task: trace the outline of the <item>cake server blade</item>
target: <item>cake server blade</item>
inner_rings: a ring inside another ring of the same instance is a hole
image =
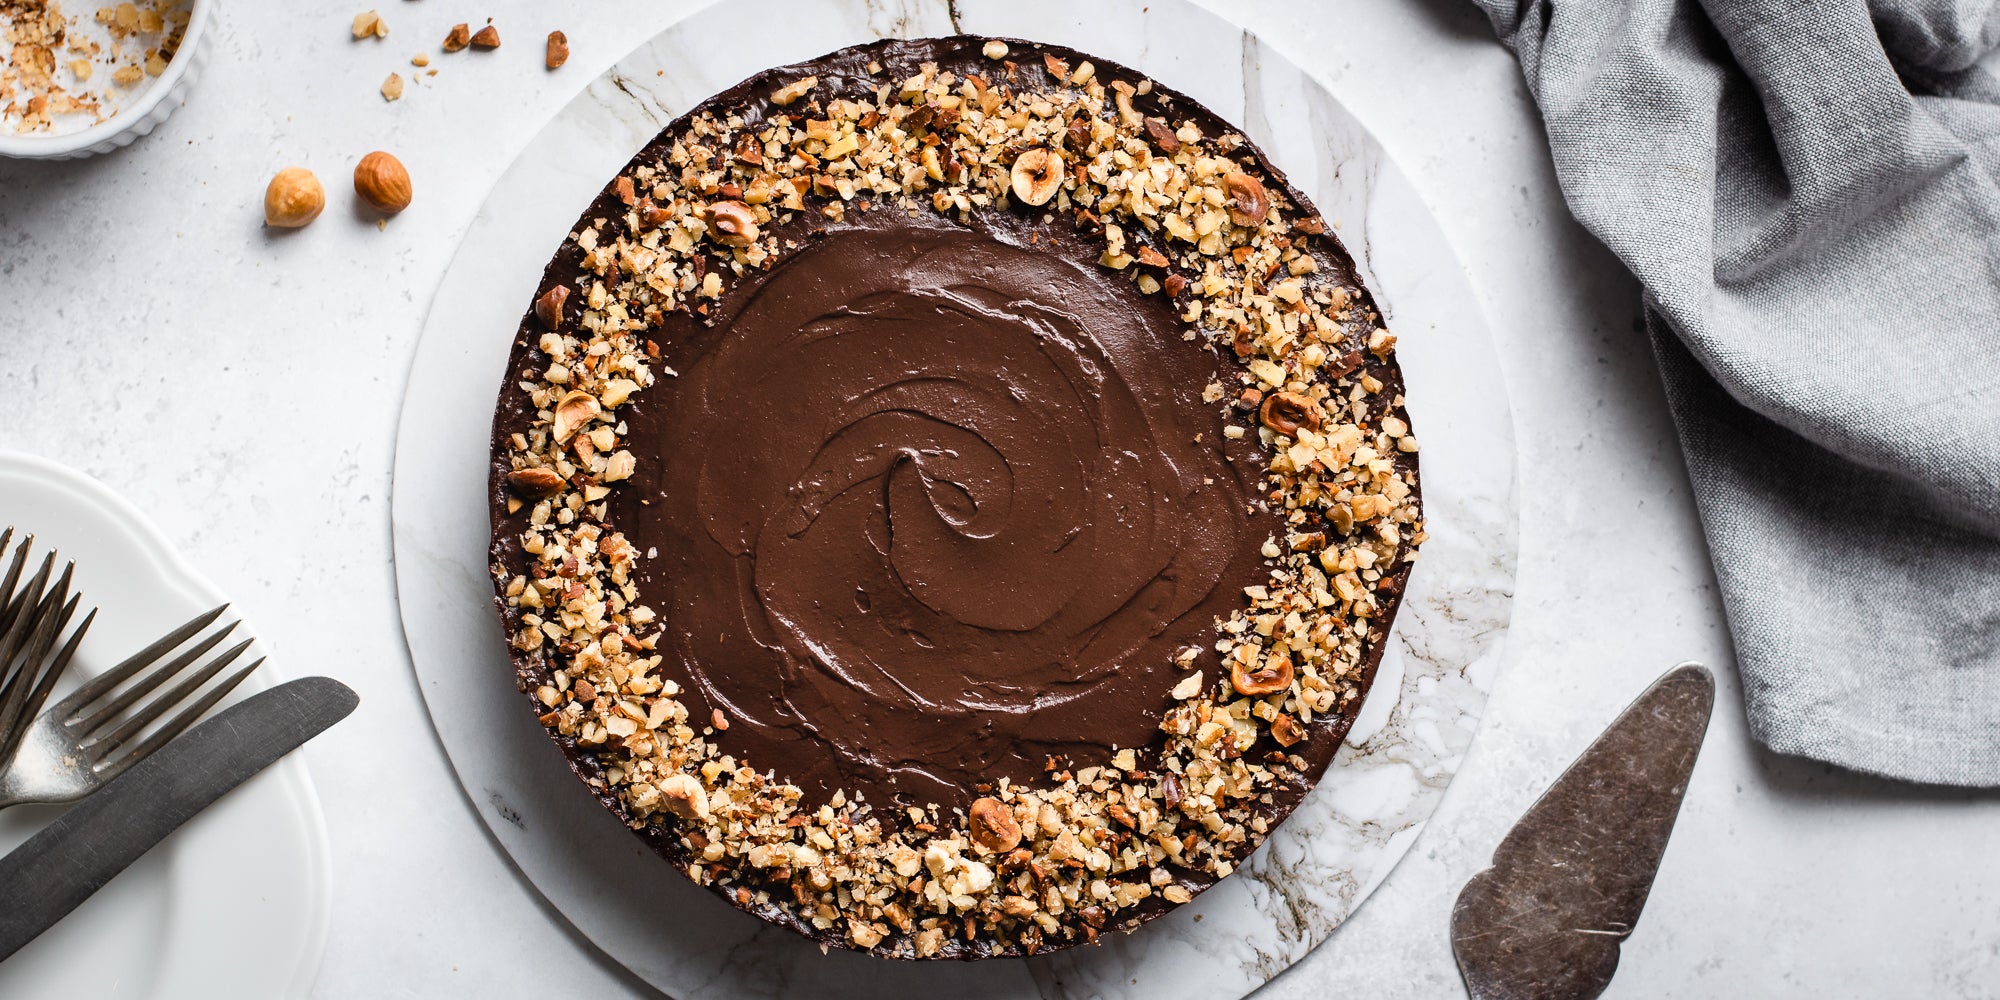
[[[190,818],[257,773],[350,714],[358,702],[353,690],[326,677],[309,677],[278,685],[221,711],[128,769],[0,861],[0,961],[5,959],[62,918]]]
[[[1529,809],[1496,849],[1491,867],[1474,876],[1459,894],[1451,918],[1452,945],[1463,980],[1473,1000],[1587,1000],[1603,993],[1617,967],[1621,942],[1632,932],[1649,894],[1711,716],[1715,682],[1705,667],[1690,663],[1675,667],[1639,697]]]

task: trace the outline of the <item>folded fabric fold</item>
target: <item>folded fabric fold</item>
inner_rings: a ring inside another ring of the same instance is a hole
[[[1571,4],[1542,0],[1475,0],[1516,53],[1545,120],[1557,173],[1572,212],[1637,275],[1737,650],[1753,735],[1773,749],[1915,782],[2000,786],[2000,88],[1975,62],[2000,41],[2000,9],[1990,0],[1833,0],[1809,5],[1771,0],[1636,0],[1621,4]]]

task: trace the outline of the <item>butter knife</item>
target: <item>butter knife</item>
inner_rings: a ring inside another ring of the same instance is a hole
[[[1587,1000],[1603,993],[1618,965],[1621,942],[1632,933],[1645,903],[1673,827],[1712,712],[1715,682],[1705,667],[1689,663],[1671,670],[1636,700],[1532,806],[1496,849],[1491,867],[1474,876],[1459,894],[1451,919],[1452,944],[1461,975],[1473,1000]]]
[[[240,784],[351,713],[359,701],[351,689],[327,677],[308,677],[281,684],[225,709],[128,769],[0,860],[0,959],[5,959],[61,919],[190,818]]]

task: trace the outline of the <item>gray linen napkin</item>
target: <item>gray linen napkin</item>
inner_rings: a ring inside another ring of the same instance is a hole
[[[2000,172],[2000,86],[1973,63],[2000,39],[1995,0],[1476,0],[1517,55],[1544,117],[1560,182],[1572,210],[1644,283],[1646,311],[1734,636],[1753,735],[1772,749],[1910,781],[2000,786]]]

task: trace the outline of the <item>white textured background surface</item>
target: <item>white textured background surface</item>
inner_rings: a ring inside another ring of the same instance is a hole
[[[336,875],[333,928],[317,992],[339,998],[646,994],[550,918],[485,836],[439,753],[404,657],[393,597],[387,511],[392,438],[408,360],[435,282],[491,180],[578,86],[690,7],[690,3],[599,3],[566,10],[526,0],[374,0],[392,28],[387,41],[349,42],[347,24],[362,3],[223,4],[210,69],[187,107],[129,151],[80,163],[0,165],[0,444],[64,460],[102,479],[143,508],[239,605],[293,673],[328,672],[361,692],[361,712],[306,750],[327,811]],[[1376,133],[1428,198],[1469,269],[1507,358],[1525,459],[1515,667],[1499,680],[1479,742],[1434,823],[1386,886],[1327,945],[1261,996],[1450,996],[1458,989],[1444,929],[1452,897],[1517,815],[1622,706],[1673,661],[1694,657],[1717,667],[1722,701],[1660,879],[1610,996],[2000,996],[2000,797],[1886,785],[1763,754],[1747,741],[1721,613],[1647,345],[1635,329],[1637,286],[1566,216],[1518,70],[1475,14],[1454,0],[1356,0],[1307,6],[1271,0],[1210,4],[1318,74]],[[417,203],[382,232],[355,214],[346,184],[354,159],[375,147],[395,151],[413,171]],[[260,193],[271,172],[293,162],[318,170],[331,195],[325,216],[304,232],[271,235],[261,227]],[[385,105],[375,87],[457,21],[497,23],[503,49],[438,57],[440,76]],[[540,69],[541,38],[552,27],[569,34],[572,63],[553,75]]]

